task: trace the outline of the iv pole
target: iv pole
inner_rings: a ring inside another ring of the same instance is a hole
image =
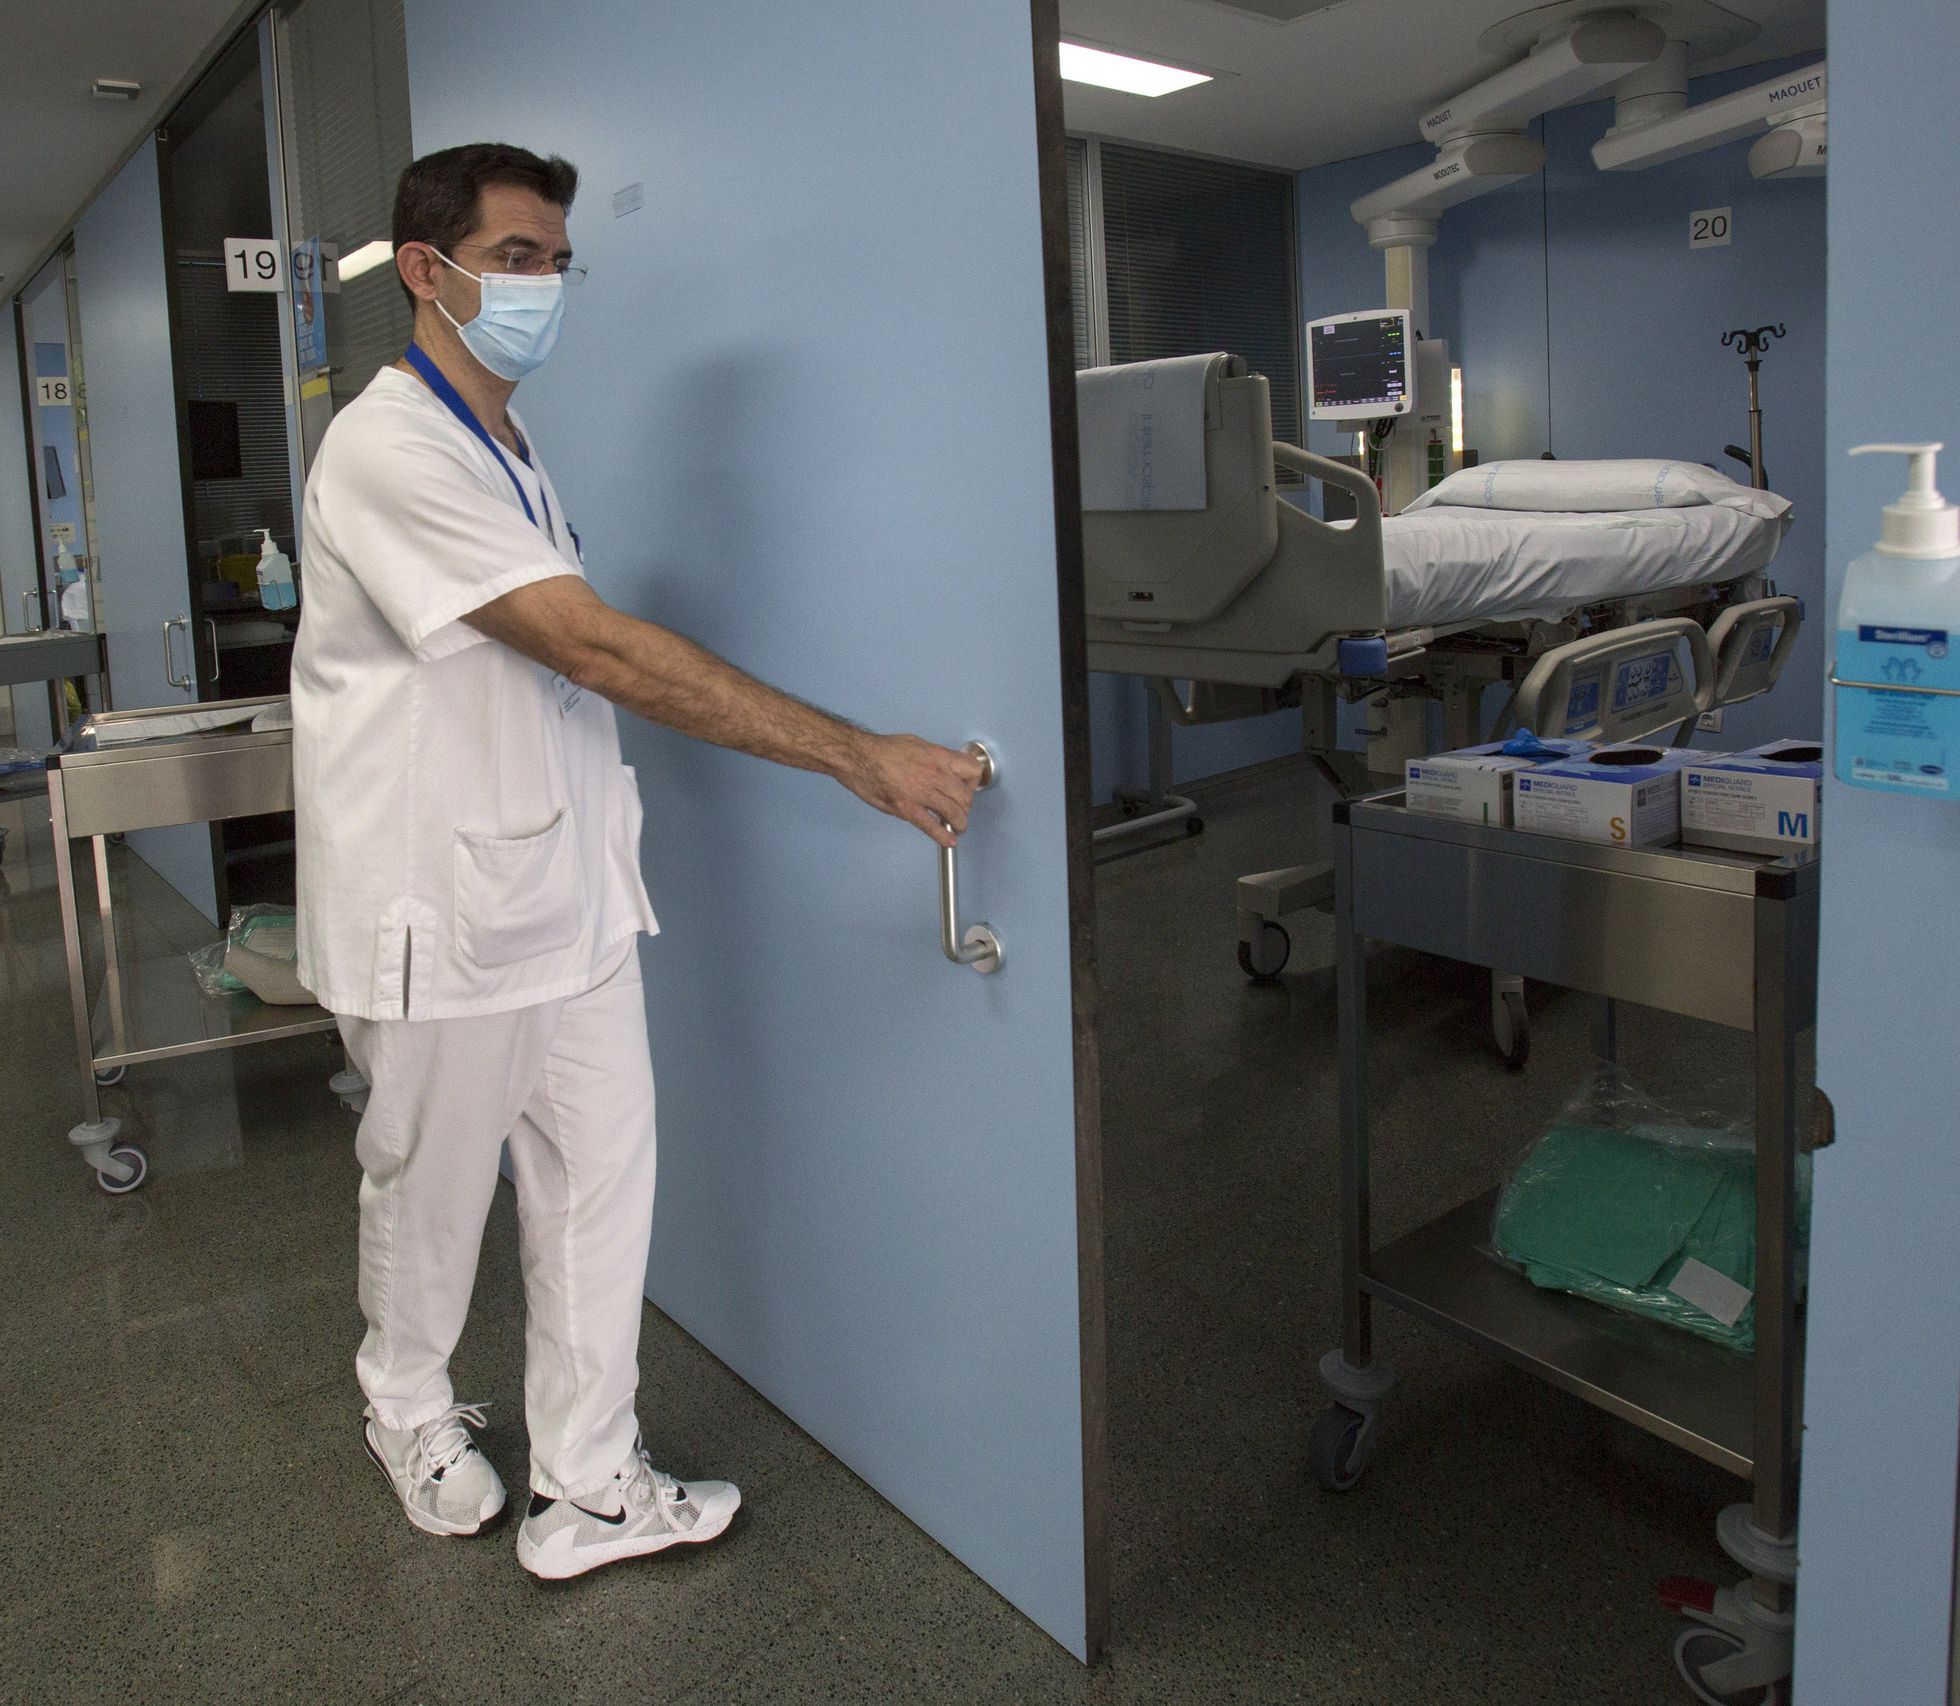
[[[1725,447],[1725,453],[1750,467],[1754,488],[1766,490],[1768,484],[1763,464],[1762,441],[1762,412],[1759,398],[1758,375],[1762,356],[1772,339],[1782,339],[1787,329],[1780,322],[1751,330],[1738,328],[1724,333],[1720,342],[1724,348],[1734,347],[1744,355],[1748,372],[1749,396],[1750,443],[1747,452],[1732,444]]]

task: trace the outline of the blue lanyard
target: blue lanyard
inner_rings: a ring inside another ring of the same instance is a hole
[[[528,521],[538,527],[537,517],[522,483],[504,452],[433,360],[412,341],[405,351],[405,358],[449,411],[491,452],[510,479]],[[543,480],[540,474],[540,496],[545,506],[545,532],[555,541],[555,529]],[[532,466],[520,434],[520,452],[527,467]],[[577,534],[571,535],[577,549]]]

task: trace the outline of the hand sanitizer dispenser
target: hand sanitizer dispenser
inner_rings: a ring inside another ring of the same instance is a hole
[[[1960,661],[1951,651],[1960,634],[1960,514],[1935,488],[1935,457],[1943,444],[1859,445],[1849,454],[1898,453],[1910,458],[1909,488],[1898,501],[1885,507],[1880,540],[1847,568],[1838,616],[1833,684],[1835,692],[1835,773],[1842,781],[1872,789],[1945,800],[1960,798]]]
[[[298,603],[290,559],[277,548],[268,529],[261,528],[262,540],[257,575],[262,607],[269,611],[293,609]]]

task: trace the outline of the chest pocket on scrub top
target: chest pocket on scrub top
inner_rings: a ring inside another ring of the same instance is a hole
[[[586,917],[587,900],[575,829],[569,812],[562,809],[542,831],[527,837],[499,837],[458,829],[454,849],[454,897],[457,947],[465,959],[483,968],[501,967],[564,949],[576,942]]]

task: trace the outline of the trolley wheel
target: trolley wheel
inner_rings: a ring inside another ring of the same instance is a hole
[[[1284,927],[1269,921],[1261,921],[1257,948],[1241,938],[1237,951],[1240,968],[1253,983],[1263,985],[1276,983],[1290,956],[1290,938]]]
[[[1506,1067],[1512,1071],[1522,1071],[1528,1062],[1531,1044],[1530,1019],[1523,993],[1515,990],[1505,990],[1501,996],[1501,1008],[1494,1016],[1494,1033],[1496,1045]]]
[[[1186,836],[1196,836],[1202,834],[1205,828],[1204,820],[1200,816],[1192,815],[1184,820]]]
[[[97,1170],[95,1183],[105,1194],[118,1195],[133,1192],[146,1182],[149,1163],[145,1149],[133,1143],[117,1143],[109,1149],[108,1160],[125,1170],[122,1177],[112,1177],[108,1172]]]
[[[1346,1492],[1357,1484],[1372,1453],[1372,1445],[1364,1442],[1366,1418],[1360,1413],[1336,1402],[1317,1418],[1310,1432],[1307,1451],[1308,1469],[1313,1478],[1329,1491]]]
[[[1695,1623],[1680,1631],[1674,1643],[1673,1655],[1676,1668],[1695,1699],[1707,1706],[1784,1706],[1785,1691],[1781,1681],[1747,1687],[1730,1694],[1716,1693],[1702,1680],[1707,1667],[1744,1649],[1744,1642],[1731,1634]]]
[[[93,1073],[95,1083],[100,1087],[111,1087],[121,1083],[126,1076],[127,1069],[126,1065],[121,1065],[105,1070],[98,1070]]]

